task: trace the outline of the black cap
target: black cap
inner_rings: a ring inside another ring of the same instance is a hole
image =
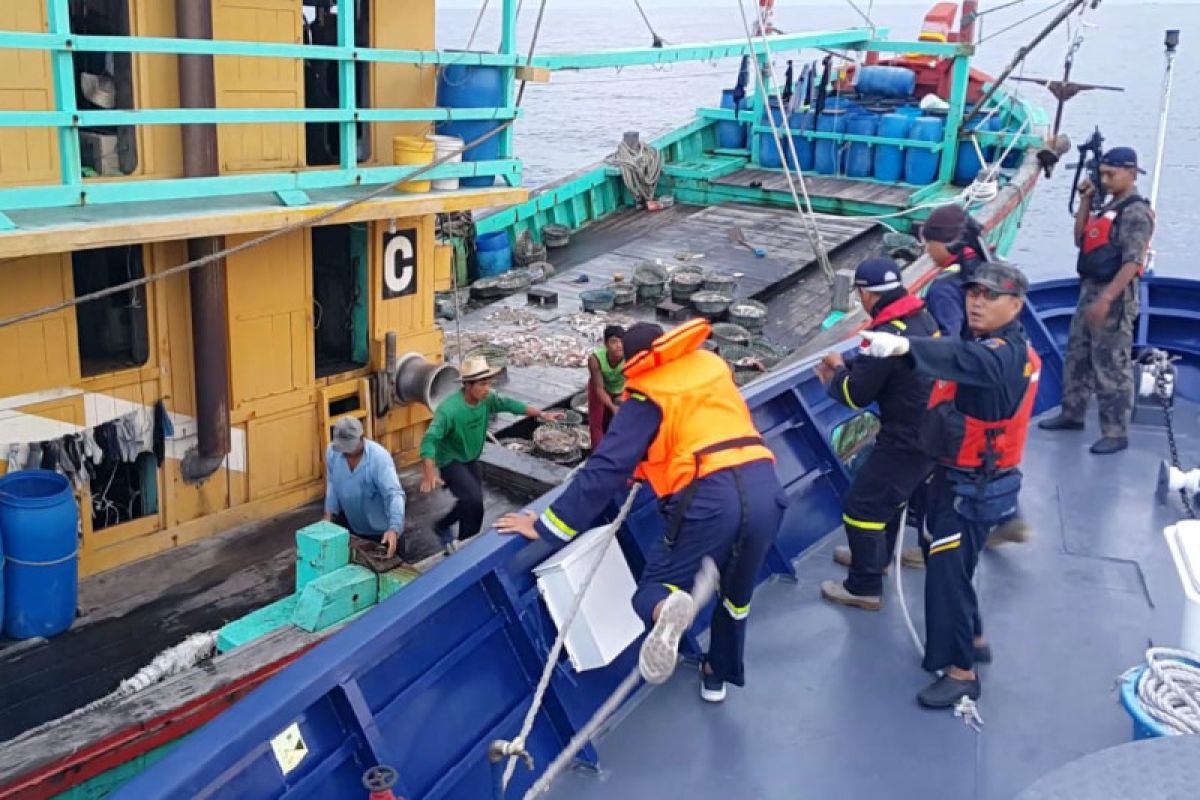
[[[926,241],[934,241],[946,244],[952,244],[960,241],[966,232],[968,224],[968,214],[962,207],[952,204],[939,207],[932,212],[920,229],[921,236]]]
[[[860,288],[879,293],[891,291],[902,287],[901,272],[895,261],[887,257],[874,257],[862,262],[855,270],[854,279],[854,286]]]
[[[1024,298],[1028,289],[1028,281],[1025,275],[1016,267],[1006,263],[993,262],[981,265],[977,268],[974,274],[966,283],[967,287],[977,285],[999,293]]]
[[[1132,147],[1111,147],[1101,158],[1101,165],[1123,168],[1133,169],[1142,174],[1146,174],[1145,171],[1138,166],[1138,158],[1136,152]]]
[[[650,349],[656,339],[663,335],[664,331],[662,327],[656,324],[644,322],[638,322],[625,331],[622,339],[624,354],[627,362],[639,353]]]

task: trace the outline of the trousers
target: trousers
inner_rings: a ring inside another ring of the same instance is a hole
[[[756,580],[779,530],[787,500],[770,461],[758,461],[713,473],[702,479],[686,508],[675,540],[671,547],[662,539],[652,548],[633,598],[633,607],[647,625],[652,625],[654,609],[673,591],[690,591],[703,558],[711,556],[721,575],[719,606],[713,613],[708,661],[716,678],[743,687],[745,679],[744,661],[745,631]],[[669,500],[663,510],[669,518],[676,510]]]
[[[855,476],[843,500],[843,518],[851,553],[851,565],[844,586],[850,594],[876,596],[882,593],[884,571],[894,548],[904,507],[929,475],[933,462],[923,453],[897,448],[877,445]]]
[[[973,580],[980,551],[985,547],[991,527],[1015,514],[1021,479],[1019,471],[1013,470],[982,481],[977,474],[962,472],[939,465],[935,469],[928,489],[926,517],[930,537],[921,540],[926,566],[925,600],[926,648],[923,666],[928,671],[944,670],[952,665],[964,670],[973,669],[974,639],[982,635],[983,627]]]
[[[1079,303],[1071,321],[1064,361],[1064,379],[1061,408],[1067,417],[1079,421],[1084,419],[1091,396],[1096,394],[1102,436],[1119,438],[1125,436],[1133,405],[1134,386],[1131,355],[1134,327],[1138,314],[1138,289],[1136,280],[1126,287],[1121,297],[1114,301],[1103,326],[1097,330],[1091,329],[1084,316],[1084,310],[1100,296],[1107,284],[1085,279],[1081,281]]]
[[[452,527],[458,523],[458,540],[466,540],[478,534],[481,528],[484,510],[481,465],[477,460],[469,463],[451,462],[440,469],[440,475],[446,487],[456,499],[454,507],[444,516],[435,523],[435,530],[440,541],[444,545],[454,541],[455,537]]]

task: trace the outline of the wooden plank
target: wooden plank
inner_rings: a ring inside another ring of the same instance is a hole
[[[804,175],[805,185],[810,195],[826,198],[904,207],[908,205],[913,188],[905,185],[890,184],[863,179],[854,179],[821,175]],[[748,187],[757,182],[766,190],[785,192],[789,191],[787,180],[782,172],[777,171],[749,168],[715,179],[711,183],[733,186]]]

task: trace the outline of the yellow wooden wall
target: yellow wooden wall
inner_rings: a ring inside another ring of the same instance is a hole
[[[395,5],[382,0],[372,0],[374,4],[371,20],[372,38],[369,46],[387,49],[436,49],[435,0],[409,0],[403,3],[403,13],[395,13]],[[436,67],[395,64],[374,64],[372,68],[371,99],[373,108],[407,108],[434,107],[436,98]],[[433,132],[433,123],[377,123],[372,126],[371,164],[393,164],[392,141],[396,135],[420,135]]]
[[[57,139],[54,129],[46,128],[0,128],[0,186],[57,183],[59,178]],[[47,53],[29,50],[2,50],[0,54],[0,110],[35,111],[53,110],[55,106],[50,59]],[[18,31],[44,33],[47,25],[44,0],[1,0],[0,5],[0,29]]]

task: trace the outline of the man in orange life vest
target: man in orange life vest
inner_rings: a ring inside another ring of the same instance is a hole
[[[843,499],[843,516],[849,547],[835,547],[834,560],[850,568],[845,581],[824,581],[820,588],[824,600],[873,611],[882,608],[883,576],[900,529],[901,516],[907,502],[931,471],[933,462],[922,450],[920,432],[933,381],[901,360],[860,356],[844,364],[840,352],[827,355],[815,368],[830,397],[856,411],[877,402],[882,426],[870,454],[855,476]],[[891,258],[879,257],[864,260],[855,271],[854,280],[864,311],[871,315],[870,329],[906,336],[938,336],[937,325],[920,298],[910,295],[901,280],[900,268]],[[922,565],[920,551],[908,556],[906,565]]]
[[[984,638],[972,579],[979,553],[992,526],[1014,511],[1021,484],[1020,464],[1037,388],[1040,361],[1028,343],[1018,319],[1028,285],[1025,276],[1013,266],[994,263],[981,266],[967,285],[967,315],[971,338],[907,338],[884,332],[863,332],[868,355],[908,358],[917,370],[937,379],[921,430],[927,452],[937,460],[928,500],[927,519],[925,612],[927,629],[924,668],[944,674],[918,694],[918,702],[929,708],[953,707],[963,695],[976,700],[982,691],[975,664],[991,661],[991,650]]]
[[[624,334],[626,400],[620,405],[603,440],[581,470],[539,518],[528,512],[507,515],[497,522],[496,529],[561,546],[592,525],[627,488],[630,474],[649,485],[658,497],[666,524],[665,534],[649,554],[632,603],[637,612],[652,629],[641,649],[640,669],[650,683],[663,683],[674,671],[679,642],[696,610],[689,592],[703,559],[710,557],[720,570],[720,605],[713,615],[710,647],[701,669],[701,696],[710,703],[725,698],[726,684],[744,685],[743,655],[746,620],[756,579],[777,532],[787,500],[774,471],[774,457],[759,434],[725,360],[700,348],[712,330],[709,322],[697,318],[664,335],[660,326],[638,322]]]
[[[1062,408],[1059,416],[1039,422],[1039,427],[1048,430],[1083,430],[1087,406],[1094,391],[1097,397],[1101,436],[1090,448],[1093,454],[1111,454],[1127,448],[1127,426],[1135,398],[1131,357],[1133,330],[1138,314],[1138,278],[1144,266],[1154,228],[1154,216],[1148,202],[1137,194],[1135,182],[1139,171],[1136,152],[1128,147],[1113,147],[1102,156],[1099,168],[1103,187],[1114,198],[1097,214],[1090,214],[1090,201],[1096,189],[1086,180],[1079,185],[1079,207],[1075,222],[1075,238],[1080,250],[1076,268],[1080,278],[1080,301],[1071,322],[1064,362]]]

